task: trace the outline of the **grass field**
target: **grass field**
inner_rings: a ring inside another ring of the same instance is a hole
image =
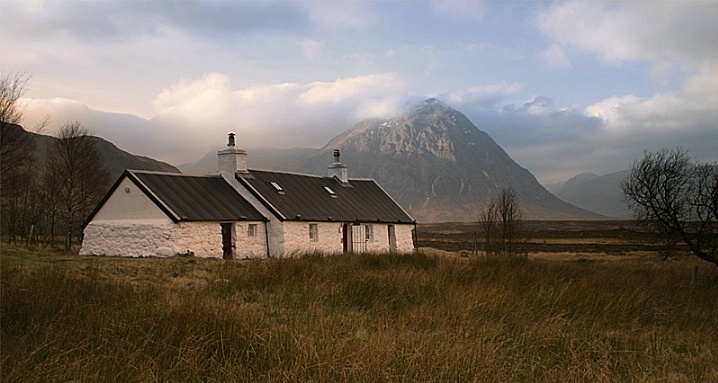
[[[1,331],[2,382],[208,381],[317,382],[351,381],[466,382],[718,382],[718,288],[689,288],[693,266],[709,267],[685,255],[664,260],[649,249],[630,247],[646,238],[618,230],[612,240],[599,234],[613,228],[557,231],[535,242],[560,245],[533,252],[528,260],[500,260],[460,256],[448,239],[443,249],[440,239],[469,235],[470,226],[420,227],[420,243],[433,244],[415,255],[399,256],[369,254],[254,261],[225,261],[179,257],[164,259],[135,259],[92,257],[36,252],[4,245],[1,258]],[[603,245],[625,244],[628,250],[618,251],[596,248],[590,238],[603,238]],[[567,250],[563,245],[579,246]]]

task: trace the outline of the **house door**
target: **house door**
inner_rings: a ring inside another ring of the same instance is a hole
[[[342,233],[343,253],[347,253],[352,251],[352,234],[350,229],[351,225],[349,224],[343,224],[342,229]]]
[[[357,252],[366,252],[366,240],[364,230],[364,226],[360,224],[353,224],[351,232],[352,232],[352,251]]]
[[[388,236],[389,248],[390,252],[395,252],[396,250],[396,239],[395,226],[393,225],[388,225]]]
[[[222,235],[222,239],[223,259],[233,259],[233,223],[221,223]]]

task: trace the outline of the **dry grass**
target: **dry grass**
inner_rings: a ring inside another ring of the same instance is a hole
[[[677,382],[718,381],[718,290],[688,288],[692,259],[659,262],[657,257],[637,256],[614,262],[603,259],[561,262],[543,260],[507,261],[463,258],[444,252],[398,256],[368,254],[325,257],[310,255],[296,259],[230,262],[189,258],[153,259],[96,258],[36,253],[5,247],[2,254],[1,349],[3,382],[92,381],[253,381],[280,382],[313,381],[361,381],[484,382],[488,381],[575,382]]]

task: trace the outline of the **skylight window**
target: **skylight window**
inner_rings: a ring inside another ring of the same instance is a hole
[[[284,194],[284,190],[283,189],[277,182],[271,181],[270,180],[270,185],[280,194]]]
[[[333,197],[336,197],[336,193],[329,187],[327,186],[323,186],[324,190]]]

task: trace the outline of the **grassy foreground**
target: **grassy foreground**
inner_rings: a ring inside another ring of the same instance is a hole
[[[435,257],[420,253],[411,256],[359,255],[256,261],[227,261],[186,258],[156,259],[93,258],[32,253],[7,246],[2,250],[1,349],[3,382],[116,381],[222,381],[297,382],[301,381],[514,382],[699,382],[718,381],[718,292],[714,289],[689,289],[691,267],[687,261],[660,262],[655,258],[608,262],[504,261]]]

